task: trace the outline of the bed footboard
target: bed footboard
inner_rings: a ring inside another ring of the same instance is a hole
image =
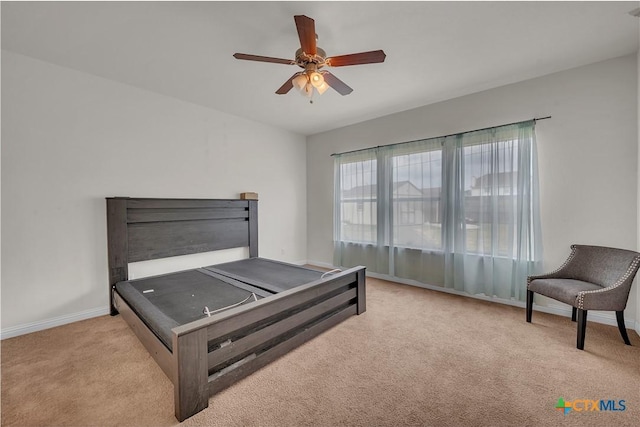
[[[365,282],[365,267],[356,267],[326,278],[283,292],[248,305],[238,307],[173,329],[173,375],[175,402],[175,417],[181,421],[208,407],[208,397],[218,392],[351,316],[366,311]]]

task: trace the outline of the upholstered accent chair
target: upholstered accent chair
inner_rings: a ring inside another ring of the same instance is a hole
[[[526,321],[531,323],[534,293],[538,293],[547,297],[572,305],[572,321],[576,321],[577,313],[577,348],[583,351],[588,310],[596,310],[615,311],[619,330],[625,343],[631,345],[626,330],[623,315],[632,283],[640,264],[640,253],[628,250],[598,246],[580,245],[571,245],[571,255],[560,268],[548,274],[528,277],[527,284],[526,313]]]

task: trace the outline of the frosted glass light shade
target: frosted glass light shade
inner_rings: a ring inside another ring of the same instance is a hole
[[[320,73],[316,72],[313,72],[309,74],[309,79],[312,85],[317,88],[324,84],[324,78]]]
[[[303,91],[302,92],[304,95],[310,98],[313,94],[313,89],[314,89],[311,83],[307,83],[304,87]]]
[[[305,74],[301,74],[294,78],[293,78],[292,82],[295,87],[300,90],[302,90],[307,83],[308,81],[307,77]]]
[[[323,81],[322,85],[316,86],[317,92],[321,95],[330,87],[326,84],[327,83]]]

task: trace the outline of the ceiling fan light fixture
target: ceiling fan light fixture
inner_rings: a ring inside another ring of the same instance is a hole
[[[319,73],[315,71],[309,74],[309,80],[314,87],[318,88],[324,84],[324,77]]]
[[[311,98],[315,88],[320,96],[330,87],[343,96],[350,94],[354,90],[327,70],[318,71],[325,67],[339,67],[366,64],[380,63],[385,61],[386,55],[382,50],[371,51],[328,57],[325,51],[317,46],[317,36],[315,32],[315,20],[303,15],[295,15],[294,18],[300,43],[300,48],[296,50],[295,59],[292,60],[240,53],[233,54],[236,59],[298,66],[304,70],[295,74],[286,81],[275,93],[282,96],[295,87],[304,95]]]
[[[329,87],[330,86],[326,84],[326,82],[322,81],[324,82],[320,85],[315,87],[320,95],[322,95]]]
[[[314,88],[312,84],[310,83],[306,83],[306,84],[302,90],[302,94],[310,98],[313,96]]]
[[[308,79],[306,74],[302,73],[292,79],[293,86],[294,85],[297,89],[302,90],[308,82]]]

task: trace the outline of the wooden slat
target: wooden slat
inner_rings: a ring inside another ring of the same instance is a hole
[[[112,291],[115,284],[128,279],[128,240],[126,218],[126,209],[127,199],[121,198],[106,198],[107,210],[108,255],[109,292],[110,298],[110,315],[116,315],[117,311],[114,305]]]
[[[141,320],[118,293],[114,291],[114,301],[118,308],[120,314],[147,350],[170,380],[174,383],[175,375],[174,377],[173,355],[169,350]]]
[[[151,209],[174,208],[248,208],[247,200],[233,199],[164,199],[128,198],[127,208],[132,209]]]
[[[174,382],[174,397],[175,415],[179,422],[208,407],[208,391],[207,350],[206,331],[200,330],[181,336],[173,335],[175,381]]]
[[[258,257],[258,200],[249,200],[249,247],[250,257]]]
[[[237,199],[164,199],[117,197],[108,197],[107,202],[108,232],[110,288],[119,281],[126,280],[128,275],[127,263],[232,248],[249,247],[251,257],[258,257],[258,232],[257,201]],[[111,315],[118,314],[111,305]]]
[[[199,221],[148,223],[129,224],[128,230],[129,262],[140,261],[223,249],[249,246],[249,225],[247,221],[232,221],[204,220]]]
[[[209,329],[208,340],[218,338],[229,332],[251,324],[266,317],[266,314],[272,314],[285,311],[326,293],[355,282],[357,269],[353,268],[334,275],[331,279],[320,280],[285,291],[246,305],[229,310],[179,326],[173,329],[178,335],[186,334],[197,329],[205,328]],[[244,319],[248,313],[252,317],[238,327],[234,328],[234,324],[240,321],[235,319]],[[293,303],[290,298],[296,299]]]
[[[356,288],[340,294],[300,312],[259,330],[247,336],[233,342],[226,346],[209,353],[208,360],[209,369],[213,368],[226,361],[234,358],[267,342],[320,316],[357,297]]]
[[[129,224],[136,223],[170,221],[204,220],[213,219],[248,219],[249,215],[249,210],[242,208],[195,208],[183,209],[171,208],[159,209],[128,209],[127,214],[127,221]]]
[[[252,324],[271,315],[283,312],[341,287],[356,283],[356,273],[359,268],[353,268],[335,275],[330,279],[319,280],[277,294],[250,304],[225,311],[210,317],[197,320],[173,329],[178,335],[202,328],[208,328],[208,340],[218,338],[230,332]]]
[[[223,375],[209,377],[209,393],[214,394],[220,391],[264,366],[311,339],[325,331],[349,318],[351,316],[356,314],[357,307],[352,305],[296,335],[261,354],[254,359]]]
[[[365,283],[366,279],[366,271],[363,266],[362,269],[357,272],[357,288],[358,300],[357,304],[358,308],[357,314],[360,315],[366,311],[366,287]]]
[[[207,328],[208,332],[208,339],[211,340],[227,335],[234,331],[248,326],[273,316],[309,302],[325,294],[354,282],[354,277],[342,277],[330,283],[323,283],[327,286],[315,286],[304,289],[301,289],[307,284],[292,290],[300,290],[297,293],[284,295],[286,291],[264,299],[246,307],[246,309],[218,322],[214,323]]]

